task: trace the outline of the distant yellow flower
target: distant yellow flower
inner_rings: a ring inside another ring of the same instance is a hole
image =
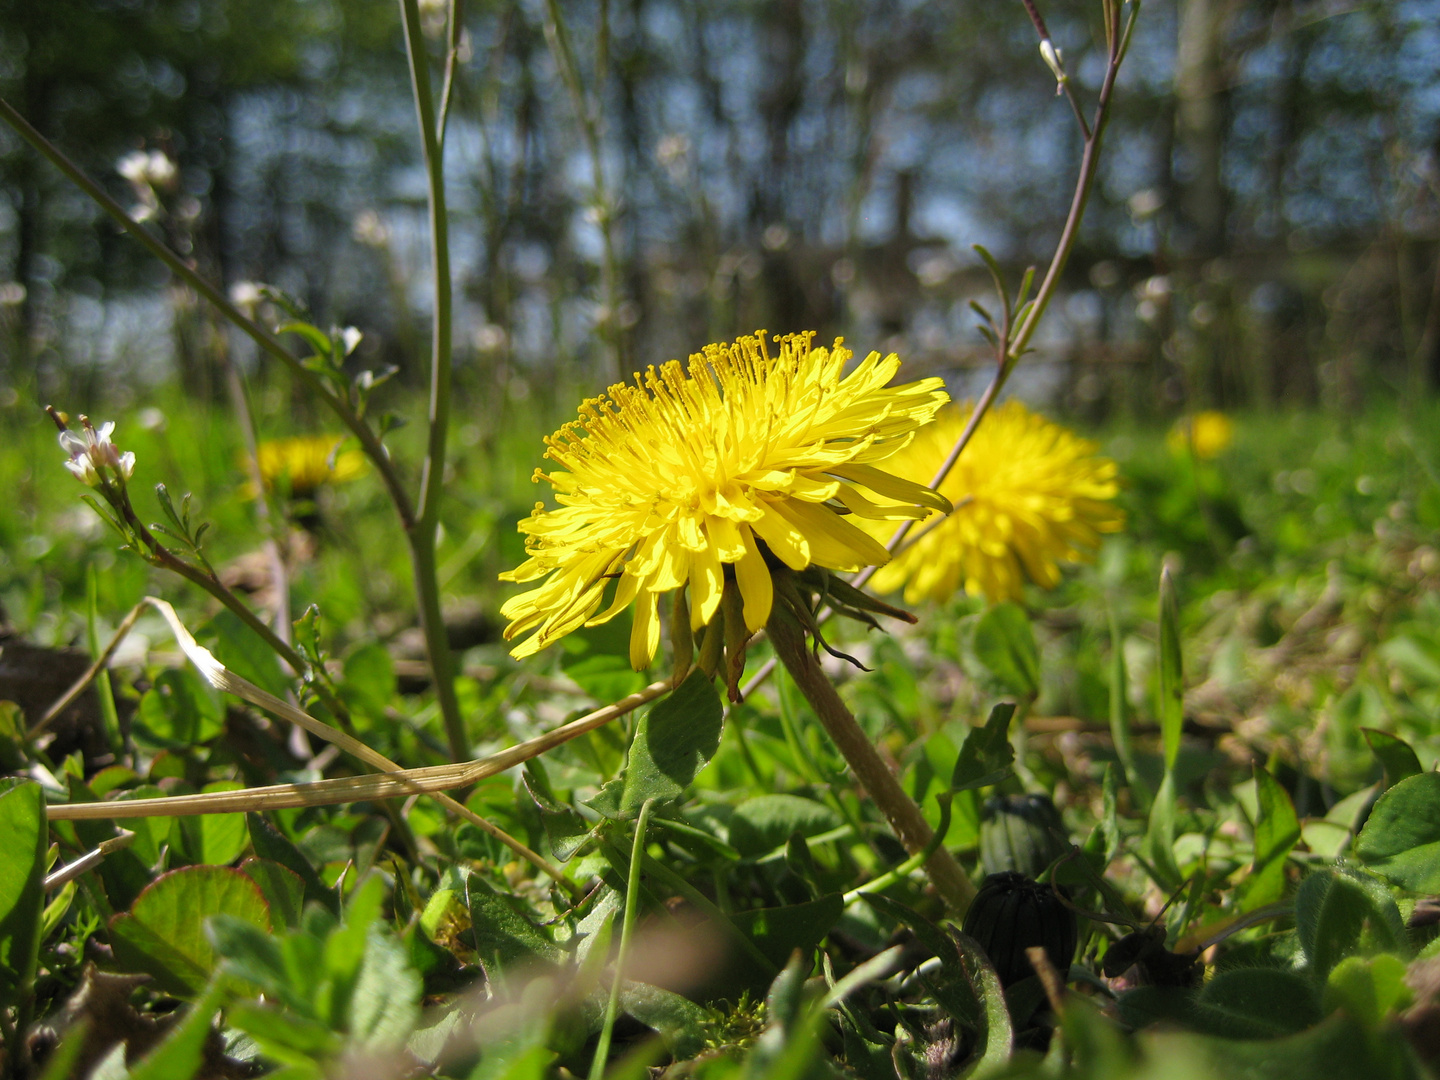
[[[290,494],[296,497],[310,497],[323,484],[349,481],[362,474],[365,467],[364,455],[358,450],[336,451],[344,436],[320,435],[291,437],[263,442],[257,447],[257,458],[262,479],[267,489],[274,489],[283,478],[287,481]]]
[[[1197,412],[1193,417],[1180,419],[1171,429],[1167,437],[1167,445],[1173,454],[1183,455],[1193,451],[1194,455],[1201,460],[1211,460],[1225,451],[1233,441],[1234,427],[1232,420],[1224,413],[1212,410]]]
[[[899,366],[899,358],[872,353],[845,378],[841,372],[851,355],[838,339],[833,348],[813,347],[810,332],[780,338],[778,356],[763,331],[728,344],[711,344],[684,365],[673,360],[580,405],[579,416],[548,439],[545,456],[566,470],[534,474],[554,487],[559,508],[547,511],[541,503],[521,525],[530,558],[501,580],[544,583],[504,604],[507,640],[529,633],[512,655],[528,656],[582,626],[600,624],[636,602],[629,660],[639,670],[653,659],[659,640],[657,605],[660,594],[688,585],[692,629],[708,625],[717,612],[727,574],[737,583],[748,630],[766,625],[774,599],[770,559],[799,571],[811,565],[849,571],[888,560],[884,547],[845,516],[888,520],[923,517],[928,508],[949,509],[942,496],[875,467],[901,447],[947,400],[938,378],[886,388]],[[596,614],[614,582],[609,607]]]
[[[904,588],[905,602],[946,599],[958,589],[993,600],[1019,599],[1026,578],[1048,589],[1060,582],[1059,561],[1088,561],[1103,535],[1123,527],[1123,512],[1111,503],[1119,489],[1115,462],[1096,455],[1097,446],[1012,400],[991,410],[940,489],[957,507],[951,516],[932,515],[914,529],[919,539],[877,573],[871,582],[880,593]],[[924,483],[933,477],[969,419],[973,405],[949,407],[888,465],[904,477]],[[886,528],[870,525],[871,531],[881,537]]]

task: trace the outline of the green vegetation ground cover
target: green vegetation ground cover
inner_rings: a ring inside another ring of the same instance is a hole
[[[992,792],[1045,792],[1109,889],[1079,873],[1077,907],[1144,925],[1180,889],[1162,920],[1172,952],[1200,943],[1236,915],[1274,910],[1207,951],[1198,986],[1143,985],[1134,970],[1107,978],[1106,954],[1131,927],[1085,918],[1048,1059],[1016,989],[1006,1010],[918,873],[902,874],[873,902],[851,892],[905,860],[789,679],[780,676],[716,724],[713,691],[616,722],[463,794],[470,806],[563,867],[571,891],[555,887],[472,825],[456,825],[428,800],[122,822],[137,838],[58,891],[38,890],[38,866],[70,863],[116,832],[100,822],[52,822],[53,849],[35,825],[40,789],[52,803],[258,785],[349,771],[237,700],[216,695],[181,661],[162,622],[145,616],[111,677],[116,723],[98,746],[25,743],[21,716],[4,713],[6,767],[17,779],[0,794],[8,841],[0,882],[0,966],[8,1048],[24,1037],[36,1060],[152,1075],[321,1075],[347,1061],[448,1076],[540,1076],[589,1071],[603,1023],[623,896],[635,884],[634,977],[619,987],[610,1076],[664,1067],[670,1076],[931,1075],[1313,1075],[1418,1075],[1432,1061],[1437,992],[1430,901],[1439,796],[1431,783],[1440,695],[1440,450],[1433,404],[1346,419],[1306,413],[1238,417],[1235,444],[1213,461],[1175,453],[1156,429],[1097,432],[1124,475],[1127,529],[1054,591],[1009,608],[966,598],[918,610],[919,624],[832,638],[872,671],[826,662],[843,695],[934,825],[996,702],[1016,702],[1014,772],[1000,784],[950,795],[948,845],[977,876],[983,806]],[[514,524],[531,506],[539,433],[554,427],[541,403],[485,441],[457,426],[440,561],[447,605],[488,614],[490,630],[465,652],[459,696],[476,753],[511,743],[645,684],[626,664],[627,626],[597,627],[521,665],[495,640],[498,570],[518,561]],[[0,513],[0,599],[17,639],[54,647],[99,640],[142,595],[166,596],[223,662],[284,689],[284,673],[207,602],[117,548],[64,474],[42,415],[13,410],[0,478],[14,496]],[[293,544],[292,611],[318,605],[322,641],[361,737],[407,767],[446,761],[442,723],[414,662],[406,567],[382,490],[372,475],[320,492]],[[206,550],[214,565],[239,572],[253,563],[256,531],[240,465],[240,436],[223,412],[164,397],[114,415],[137,458],[137,502],[161,479],[215,524]],[[1178,739],[1162,740],[1162,637],[1155,583],[1167,564],[1175,584],[1184,698]],[[262,433],[290,425],[285,387],[260,387]],[[637,850],[637,811],[657,797]]]

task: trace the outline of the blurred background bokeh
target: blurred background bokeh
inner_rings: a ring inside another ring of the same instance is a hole
[[[541,412],[564,412],[620,375],[757,327],[845,335],[857,349],[900,350],[914,374],[942,373],[958,394],[975,393],[991,363],[968,301],[987,298],[988,280],[970,245],[984,243],[1013,274],[1048,258],[1066,211],[1081,140],[1018,0],[609,0],[561,5],[582,76],[588,121],[555,68],[541,0],[468,0],[446,162],[457,273],[458,392],[500,422],[506,402],[539,395]],[[1290,404],[1354,412],[1376,395],[1410,397],[1440,385],[1440,3],[1435,0],[1150,0],[1122,78],[1101,175],[1060,298],[1014,388],[1082,422]],[[399,392],[424,380],[429,299],[423,180],[398,15],[388,0],[0,0],[0,94],[218,281],[273,283],[307,304],[320,324],[355,325],[366,334],[355,363],[400,368]],[[257,359],[34,152],[5,130],[0,142],[0,406],[52,397],[122,408],[177,375],[192,398],[225,398],[218,367],[227,352],[250,370]],[[1085,101],[1092,101],[1102,67],[1093,5],[1067,0],[1042,7]],[[443,55],[444,4],[429,7],[434,58]]]

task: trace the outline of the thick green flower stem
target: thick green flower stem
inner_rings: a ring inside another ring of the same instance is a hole
[[[799,624],[778,604],[766,628],[779,661],[783,663],[868,794],[882,810],[899,840],[911,855],[923,853],[934,835],[918,807],[901,786],[824,673],[809,647]],[[938,893],[957,917],[967,909],[977,889],[943,844],[932,853],[924,866]]]
[[[431,369],[426,457],[422,469],[421,488],[414,519],[407,526],[419,611],[437,703],[442,716],[452,760],[461,762],[470,756],[470,748],[454,685],[453,661],[443,621],[436,568],[436,546],[451,401],[452,332],[452,286],[448,242],[448,216],[445,197],[441,119],[437,117],[430,86],[430,77],[418,0],[402,0],[400,4],[427,179],[434,290]]]

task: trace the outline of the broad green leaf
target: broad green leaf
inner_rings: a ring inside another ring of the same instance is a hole
[[[223,732],[223,708],[218,693],[186,667],[163,671],[157,678],[154,685],[141,699],[136,722],[138,728],[160,745],[171,747],[187,747],[206,742]]]
[[[270,914],[261,889],[239,870],[210,866],[194,866],[163,874],[141,893],[129,912],[114,916],[109,925],[115,956],[123,969],[151,974],[160,988],[179,997],[194,997],[203,991],[215,966],[215,953],[204,932],[205,919],[223,912],[268,932],[271,928]]]
[[[555,962],[561,958],[562,952],[549,936],[536,926],[517,908],[514,900],[500,894],[479,875],[471,875],[467,880],[467,891],[475,946],[482,964],[491,976],[514,964],[537,960]]]
[[[1389,952],[1370,957],[1350,957],[1340,962],[1329,974],[1323,996],[1323,1005],[1327,1013],[1343,1008],[1348,1015],[1372,1028],[1377,1028],[1388,1018],[1411,1004],[1414,996],[1405,982],[1407,964],[1399,957]]]
[[[1197,1007],[1190,1026],[1204,1033],[1236,1038],[1271,1038],[1300,1032],[1319,1022],[1323,1015],[1312,983],[1301,974],[1277,968],[1243,967],[1218,973],[1206,983],[1196,1000]]]
[[[1165,768],[1167,772],[1173,770],[1179,752],[1183,727],[1183,668],[1180,636],[1178,604],[1175,586],[1167,566],[1161,573],[1159,596],[1159,712]]]
[[[989,609],[975,623],[970,641],[970,652],[981,670],[978,674],[1000,692],[1023,698],[1033,696],[1039,690],[1039,666],[1038,651],[1029,617],[1019,605],[1005,600]]]
[[[661,1037],[672,1056],[679,1062],[694,1057],[706,1048],[708,1013],[704,1008],[673,992],[644,983],[627,981],[621,991],[620,1007],[638,1022],[656,1031]]]
[[[1393,885],[1413,892],[1440,893],[1440,773],[1431,772],[1412,776],[1394,785],[1381,795],[1355,842],[1353,850],[1360,862]]]
[[[0,782],[0,865],[0,1011],[26,991],[35,974],[44,897],[45,856],[48,842],[44,797],[40,785],[30,781],[4,777]]]
[[[241,813],[193,815],[179,819],[179,834],[184,855],[192,864],[227,865],[239,857],[249,843],[245,815]],[[237,781],[219,781],[203,786],[202,792],[207,793],[240,790],[245,786]]]
[[[1255,770],[1257,799],[1259,812],[1255,827],[1254,856],[1250,873],[1241,886],[1238,906],[1244,911],[1274,903],[1285,892],[1285,863],[1300,837],[1299,821],[1288,793],[1266,770],[1257,766]]]
[[[1178,1025],[1203,1034],[1232,1039],[1274,1038],[1301,1032],[1319,1022],[1323,1016],[1315,984],[1299,973],[1272,967],[1239,967],[1218,973],[1199,991],[1169,987],[1144,986],[1121,996],[1118,1009],[1126,1022],[1140,1028],[1159,1023]]]
[[[1411,776],[1419,774],[1424,771],[1415,752],[1407,742],[1397,736],[1371,728],[1360,728],[1361,732],[1384,771],[1383,786],[1386,789]]]
[[[736,806],[728,823],[730,844],[745,857],[757,857],[765,855],[785,844],[794,833],[810,837],[837,827],[841,824],[839,816],[829,807],[814,800],[786,794],[753,796]]]
[[[629,752],[620,807],[625,814],[637,813],[647,799],[663,801],[679,798],[717,751],[722,729],[723,709],[712,679],[697,669],[673,692],[653,706],[639,723]]]
[[[957,792],[997,783],[1007,775],[1014,760],[1014,751],[1009,739],[1009,725],[1016,711],[1014,704],[1002,703],[993,707],[984,726],[972,729],[963,744],[951,775],[950,789]]]
[[[1295,898],[1296,929],[1313,975],[1322,979],[1344,958],[1356,952],[1403,951],[1406,938],[1404,924],[1394,899],[1380,883],[1366,876],[1319,868],[1302,881]]]

